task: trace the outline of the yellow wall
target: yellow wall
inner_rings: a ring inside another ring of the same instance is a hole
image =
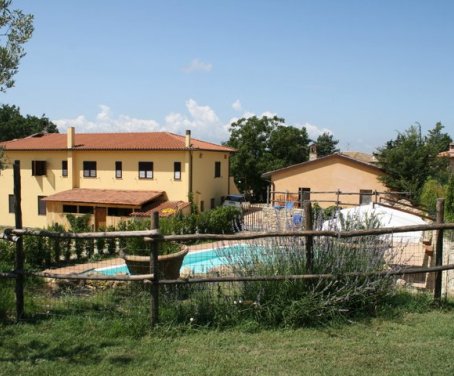
[[[220,152],[195,151],[193,154],[193,189],[195,202],[200,206],[200,202],[204,200],[204,206],[205,210],[209,210],[211,205],[211,199],[214,198],[216,207],[221,205],[221,197],[229,194],[228,190],[229,182],[229,154]],[[221,176],[216,178],[215,177],[215,162],[221,162]]]
[[[190,151],[97,151],[69,150],[67,151],[35,151],[25,152],[11,151],[5,152],[7,159],[7,168],[0,172],[0,225],[9,226],[14,226],[14,214],[8,213],[8,195],[13,193],[13,173],[12,164],[14,160],[21,160],[22,199],[23,225],[31,227],[45,227],[61,216],[48,215],[49,219],[42,215],[38,215],[38,196],[48,196],[56,193],[74,188],[165,191],[169,201],[188,201]],[[193,151],[193,190],[196,203],[204,202],[205,210],[210,209],[210,199],[215,197],[215,206],[220,206],[222,197],[228,194],[228,176],[229,154],[222,152]],[[138,161],[153,162],[153,179],[140,179],[138,171]],[[46,176],[32,176],[31,168],[32,160],[45,160],[47,164]],[[83,176],[83,161],[97,161],[97,176],[93,178]],[[174,180],[174,165],[177,161],[181,162],[181,180]],[[115,178],[115,161],[122,161],[122,179]],[[221,161],[221,178],[214,178],[215,161]],[[63,160],[68,160],[68,177],[62,177],[61,164]]]
[[[150,152],[136,151],[79,151],[75,165],[78,172],[79,188],[104,189],[135,190],[166,191],[169,200],[178,200],[187,201],[188,177],[186,166],[187,152],[181,151],[154,151]],[[153,162],[153,179],[139,179],[138,162]],[[83,161],[97,161],[97,178],[92,178],[83,176]],[[174,162],[181,162],[182,167],[181,180],[174,180]],[[123,171],[121,179],[115,178],[115,161],[121,161]]]
[[[45,215],[38,215],[38,196],[47,196],[60,191],[71,189],[70,183],[70,179],[61,176],[61,161],[66,159],[66,152],[52,152],[52,159],[49,158],[49,152],[39,151],[32,152],[15,152],[7,153],[7,164],[6,168],[0,172],[0,224],[7,226],[14,226],[15,223],[14,214],[8,213],[8,195],[13,194],[14,188],[12,163],[16,160],[20,160],[21,171],[22,201],[21,205],[23,217],[23,225],[33,227],[45,227],[47,223]],[[32,160],[45,160],[47,163],[47,172],[46,176],[32,176]]]
[[[360,190],[369,190],[383,192],[388,189],[376,178],[384,173],[375,168],[339,157],[333,157],[323,159],[272,174],[273,190],[276,192],[284,192],[297,193],[299,187],[310,188],[312,192],[339,191],[346,192],[355,192],[359,193]],[[341,195],[339,200],[343,203],[353,205],[359,205],[359,195]],[[311,193],[310,198],[316,201],[329,200],[336,201],[336,194],[317,194]],[[335,204],[333,202],[320,202],[320,206],[325,208]]]

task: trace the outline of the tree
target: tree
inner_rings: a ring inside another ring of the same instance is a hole
[[[57,126],[46,117],[43,115],[39,117],[29,115],[23,116],[20,114],[20,110],[17,106],[3,105],[0,108],[0,141],[6,141],[26,137],[30,135],[42,132],[49,133],[58,133]]]
[[[317,149],[317,156],[320,157],[326,156],[340,151],[338,150],[337,145],[339,142],[339,140],[335,140],[333,139],[333,135],[327,132],[322,133],[324,134],[319,135],[316,141]]]
[[[445,213],[446,221],[450,222],[454,222],[454,174],[450,176],[447,186],[446,191]]]
[[[271,133],[269,139],[269,150],[274,159],[275,169],[294,164],[307,160],[309,151],[308,144],[309,146],[309,140],[307,132],[305,128],[300,129],[292,126],[278,125]]]
[[[283,124],[285,120],[276,116],[259,118],[255,116],[250,118],[242,118],[230,125],[230,139],[224,144],[238,150],[231,158],[231,172],[240,191],[250,194],[253,200],[262,200],[265,196],[267,184],[260,176],[265,172],[308,160],[308,147],[309,141],[306,129],[301,129]]]
[[[427,152],[429,156],[429,160],[431,164],[429,168],[432,172],[432,176],[438,180],[442,184],[446,184],[449,178],[448,160],[445,158],[439,158],[438,154],[449,149],[449,146],[452,141],[451,137],[447,133],[443,133],[442,131],[444,127],[440,122],[437,122],[433,129],[429,130],[426,138],[426,142]]]
[[[19,107],[7,105],[2,105],[0,108],[0,142],[26,137],[30,135],[42,132],[49,133],[59,133],[56,125],[43,115],[39,119],[39,117],[27,115],[26,117],[21,116]],[[0,168],[2,168],[2,160],[3,152],[0,147]]]
[[[419,203],[426,208],[429,213],[433,215],[436,213],[436,203],[438,198],[445,197],[446,191],[443,185],[438,181],[429,177],[424,184],[422,188]]]
[[[25,14],[19,10],[10,10],[11,0],[0,0],[0,91],[3,92],[15,85],[13,76],[17,73],[20,59],[25,55],[23,45],[31,38],[33,31],[33,15]]]
[[[421,128],[419,124],[414,125],[402,133],[398,133],[397,138],[389,141],[382,147],[377,149],[374,154],[380,165],[387,172],[380,179],[388,188],[394,191],[405,192],[411,192],[410,200],[414,203],[418,203],[420,200],[421,191],[424,184],[429,177],[442,182],[446,175],[447,167],[447,160],[438,157],[438,153],[447,149],[446,140],[448,145],[451,139],[447,134],[440,132],[444,128],[440,123],[436,123],[435,128],[428,132],[428,136],[424,137],[421,133]]]

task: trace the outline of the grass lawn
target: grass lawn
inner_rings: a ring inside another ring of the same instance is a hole
[[[0,325],[0,375],[7,375],[322,375],[454,375],[454,310],[450,307],[443,309],[433,309],[419,313],[402,313],[389,318],[380,318],[343,325],[319,328],[267,330],[245,325],[239,328],[222,331],[186,327],[178,329],[160,328],[145,335],[131,335],[135,330],[115,320],[89,316],[83,317],[68,316],[15,325]]]

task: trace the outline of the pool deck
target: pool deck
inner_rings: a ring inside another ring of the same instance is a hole
[[[64,275],[85,273],[90,271],[90,270],[108,267],[120,266],[126,264],[123,258],[116,257],[116,258],[101,260],[96,262],[92,262],[77,264],[69,266],[59,268],[47,269],[42,272],[44,273]],[[190,252],[200,251],[210,249],[215,249],[231,245],[238,244],[238,241],[218,241],[216,242],[205,243],[189,246],[188,247]]]

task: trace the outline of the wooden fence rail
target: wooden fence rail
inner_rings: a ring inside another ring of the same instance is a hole
[[[131,231],[95,232],[80,233],[64,232],[60,233],[43,230],[19,229],[5,229],[3,235],[0,233],[0,238],[13,241],[22,236],[33,236],[54,238],[71,239],[132,238],[154,238],[158,237],[163,241],[179,241],[183,242],[201,240],[248,240],[262,238],[297,237],[304,237],[308,236],[323,237],[346,238],[369,236],[373,236],[409,232],[440,230],[450,230],[454,229],[454,223],[436,223],[432,224],[415,225],[348,231],[318,230],[287,231],[275,232],[254,232],[228,235],[224,234],[205,234],[201,233],[197,234],[175,235],[160,235],[158,230]],[[16,239],[10,239],[13,235]]]
[[[374,236],[416,231],[436,231],[437,247],[436,251],[437,263],[435,267],[379,271],[372,273],[347,273],[344,277],[366,275],[401,275],[433,272],[437,272],[434,298],[438,301],[441,297],[441,271],[454,269],[454,264],[442,266],[443,230],[454,229],[454,223],[443,223],[442,209],[444,202],[441,198],[437,204],[438,212],[437,223],[433,224],[361,230],[349,231],[314,230],[310,221],[312,209],[309,201],[304,204],[305,231],[244,233],[232,235],[211,234],[165,235],[160,234],[158,213],[154,213],[151,223],[151,229],[146,231],[129,231],[82,233],[59,233],[40,230],[21,229],[20,226],[14,229],[5,229],[2,237],[7,240],[14,241],[16,245],[16,265],[13,273],[0,273],[0,278],[11,278],[16,279],[16,316],[19,321],[24,317],[24,290],[23,282],[25,276],[30,275],[47,278],[62,279],[127,281],[149,281],[150,285],[151,307],[151,324],[155,325],[159,318],[159,289],[160,285],[219,282],[256,281],[262,281],[266,280],[275,281],[291,280],[328,279],[339,278],[339,275],[329,274],[315,275],[311,273],[313,237],[322,237],[349,238],[365,236]],[[297,275],[230,277],[217,277],[192,279],[162,280],[158,279],[159,272],[157,259],[161,242],[174,241],[184,242],[198,240],[246,240],[264,238],[281,238],[284,237],[305,237],[307,264],[307,274]],[[24,271],[24,258],[22,246],[22,236],[29,236],[70,239],[131,238],[145,238],[150,245],[150,270],[149,274],[133,276],[101,276],[73,274],[62,275],[50,273],[29,273]]]

